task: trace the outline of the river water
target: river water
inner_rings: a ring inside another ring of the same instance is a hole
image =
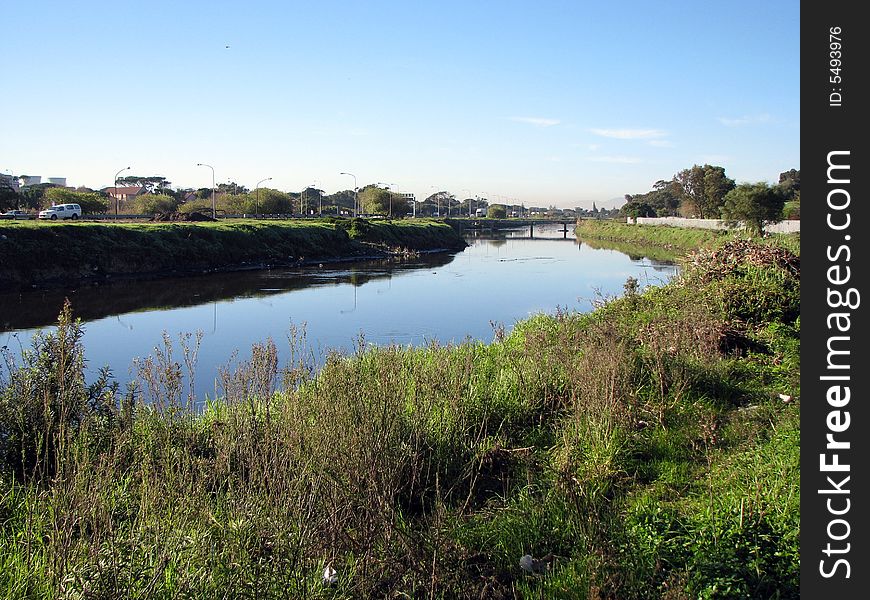
[[[84,323],[84,343],[89,373],[107,364],[121,384],[133,379],[133,360],[153,354],[165,331],[176,344],[175,360],[183,361],[177,344],[180,334],[203,332],[196,368],[196,391],[212,397],[220,393],[217,377],[218,368],[249,357],[251,345],[272,338],[278,347],[279,362],[289,355],[288,332],[304,327],[308,346],[315,356],[323,356],[328,349],[352,351],[363,335],[366,344],[422,345],[435,340],[443,344],[471,339],[491,341],[494,323],[510,329],[517,321],[539,312],[553,312],[558,309],[589,311],[595,299],[621,294],[627,277],[636,277],[642,286],[663,284],[677,272],[674,265],[629,256],[614,250],[595,249],[557,231],[535,228],[535,239],[528,239],[528,230],[513,232],[497,237],[468,237],[469,248],[456,254],[429,255],[414,259],[210,275],[154,281],[117,283],[73,289],[0,294],[0,346],[7,346],[15,354],[28,345],[34,333],[51,326],[67,296],[75,313]]]

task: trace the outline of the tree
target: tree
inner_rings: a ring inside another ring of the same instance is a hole
[[[126,176],[118,179],[119,184],[127,186],[144,187],[148,193],[162,193],[165,189],[170,187],[171,182],[167,181],[165,177],[159,176],[142,177],[140,176]]]
[[[384,215],[403,216],[409,211],[409,205],[405,198],[394,193],[390,190],[380,188],[374,185],[368,185],[359,191],[359,201],[363,213]]]
[[[228,194],[235,195],[239,195],[246,194],[250,192],[250,190],[244,186],[232,181],[228,181],[230,182],[217,184],[216,189],[219,192],[224,192]]]
[[[43,201],[46,190],[56,187],[54,185],[46,183],[31,185],[19,189],[19,193],[21,200],[21,207],[32,209],[38,209],[42,208]]]
[[[795,193],[799,193],[800,189],[800,170],[791,169],[788,171],[780,173],[778,185],[786,195],[786,200],[791,200]]]
[[[151,214],[172,213],[176,211],[180,202],[172,196],[165,194],[146,194],[136,199],[135,202],[141,202],[141,208],[142,214]]]
[[[637,217],[653,217],[657,216],[656,210],[646,202],[644,200],[646,194],[633,197],[629,195],[625,196],[627,202],[620,209],[620,214],[623,216],[636,218]]]
[[[336,214],[339,208],[343,208],[352,211],[354,206],[354,194],[353,190],[343,190],[324,197],[324,206],[330,205],[336,207]]]
[[[724,168],[706,164],[702,166],[695,165],[676,174],[673,180],[677,187],[681,201],[682,212],[702,218],[717,218],[724,201],[725,195],[734,188],[734,181],[726,177]]]
[[[18,208],[22,197],[19,194],[12,186],[13,179],[10,177],[0,176],[0,211],[5,211],[9,209],[13,209]]]
[[[425,212],[426,214],[442,216],[447,215],[447,207],[456,200],[454,195],[446,191],[439,191],[427,197],[422,203],[424,207],[423,212],[418,208],[418,214]]]
[[[765,181],[753,184],[747,183],[738,185],[726,195],[722,213],[725,218],[730,221],[743,221],[748,229],[759,235],[763,233],[764,224],[769,221],[775,221],[780,219],[785,201],[782,191],[778,186],[771,187]]]
[[[504,205],[498,204],[493,204],[488,207],[487,217],[494,219],[503,219],[507,217],[507,211]]]
[[[319,212],[323,190],[310,186],[303,190],[302,194],[304,211],[307,215],[311,212]]]
[[[285,192],[269,188],[259,188],[259,212],[262,214],[291,214],[294,210],[298,208],[298,202],[294,202],[292,196]]]

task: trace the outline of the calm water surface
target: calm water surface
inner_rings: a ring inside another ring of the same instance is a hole
[[[511,237],[497,239],[469,238],[470,248],[454,255],[435,255],[403,262],[385,262],[213,275],[148,282],[121,283],[70,290],[0,295],[0,344],[14,351],[29,344],[33,333],[52,324],[66,296],[72,300],[74,312],[84,320],[84,343],[90,371],[108,364],[119,381],[128,381],[134,358],[150,355],[166,331],[176,342],[181,333],[203,332],[196,373],[196,390],[214,395],[218,367],[228,365],[236,349],[245,360],[252,344],[272,338],[279,348],[279,359],[287,358],[287,335],[292,325],[305,327],[309,347],[318,355],[330,348],[350,351],[363,333],[366,343],[420,345],[435,340],[445,344],[471,338],[490,342],[493,335],[492,322],[510,327],[516,322],[538,312],[553,312],[557,307],[586,311],[599,295],[619,295],[628,276],[637,278],[643,286],[664,284],[677,270],[673,265],[632,258],[617,251],[594,249],[571,238],[560,239],[561,233],[535,230],[536,240]]]

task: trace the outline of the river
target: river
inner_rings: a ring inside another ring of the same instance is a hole
[[[677,266],[630,256],[614,250],[595,249],[557,231],[535,228],[535,239],[528,239],[528,230],[507,233],[499,237],[468,237],[469,248],[456,254],[428,255],[413,259],[220,274],[142,282],[123,282],[73,289],[0,294],[0,344],[18,356],[36,332],[51,326],[67,296],[84,324],[84,346],[90,374],[107,364],[121,384],[133,379],[133,360],[153,354],[165,331],[176,345],[175,360],[182,362],[178,341],[180,334],[202,332],[195,377],[197,394],[219,395],[218,368],[249,357],[251,345],[271,338],[276,343],[281,361],[289,354],[287,337],[292,328],[305,330],[308,348],[318,358],[331,349],[351,352],[362,338],[368,344],[420,345],[436,340],[443,344],[471,339],[491,341],[494,323],[510,329],[514,323],[536,313],[561,309],[587,311],[598,298],[621,294],[627,277],[636,277],[642,286],[663,284],[675,274]]]

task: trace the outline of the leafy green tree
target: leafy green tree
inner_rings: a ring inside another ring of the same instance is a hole
[[[636,218],[637,217],[653,217],[657,216],[656,210],[648,203],[644,199],[647,195],[645,194],[632,197],[631,195],[626,195],[625,197],[627,201],[620,209],[620,214],[623,216]]]
[[[503,219],[507,217],[507,211],[504,205],[498,204],[493,204],[488,207],[487,214],[487,218],[499,219]]]
[[[212,188],[198,188],[195,192],[196,198],[201,199],[210,199],[213,192]]]
[[[404,216],[409,210],[409,205],[407,200],[389,190],[373,185],[368,185],[359,191],[359,200],[363,213],[371,214],[399,216]]]
[[[780,173],[778,184],[785,194],[787,200],[793,199],[793,196],[800,191],[800,170],[790,169],[791,170]]]
[[[172,196],[165,194],[147,194],[136,199],[136,203],[141,202],[141,214],[159,214],[172,213],[176,211],[180,202]]]
[[[18,208],[21,201],[21,196],[12,186],[12,180],[5,177],[0,177],[0,211],[4,211]]]
[[[42,184],[37,184],[24,187],[19,190],[19,194],[21,199],[20,207],[34,210],[42,208],[46,190],[57,187],[51,184],[44,183]]]
[[[784,204],[784,196],[782,190],[777,186],[771,186],[764,182],[754,184],[746,183],[738,185],[726,195],[722,213],[725,218],[730,221],[743,221],[747,228],[757,234],[762,234],[766,222],[780,220]]]
[[[289,214],[298,210],[298,201],[294,203],[294,198],[290,194],[275,189],[267,188],[259,188],[259,210],[260,214]]]
[[[682,212],[702,218],[717,218],[724,201],[725,195],[734,188],[734,181],[726,177],[724,168],[706,164],[702,166],[695,165],[676,174],[673,180],[677,187],[681,201]]]
[[[100,194],[95,192],[82,192],[60,187],[53,187],[45,190],[43,201],[43,205],[47,206],[59,204],[74,203],[81,205],[83,214],[102,214],[107,212],[109,205],[108,200]]]

